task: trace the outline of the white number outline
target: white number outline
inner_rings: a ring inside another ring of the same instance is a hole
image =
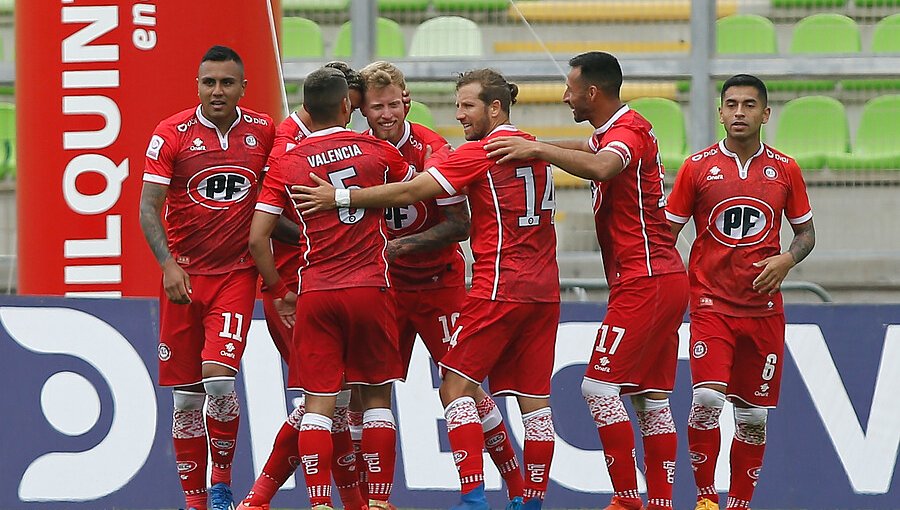
[[[540,215],[536,214],[535,206],[536,204],[536,187],[533,166],[516,167],[516,177],[524,179],[525,191],[525,214],[518,217],[518,227],[532,227],[540,224]],[[554,225],[555,219],[555,190],[551,168],[548,164],[545,168],[546,174],[546,179],[540,207],[542,211],[550,211],[550,223]]]
[[[346,168],[330,172],[327,175],[330,182],[335,189],[361,189],[361,187],[356,185],[347,186],[345,181],[358,175],[355,167],[351,166]],[[365,214],[365,209],[357,208],[346,208],[342,207],[336,209],[341,223],[352,225],[357,223],[362,219]]]

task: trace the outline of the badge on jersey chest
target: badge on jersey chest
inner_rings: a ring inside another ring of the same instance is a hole
[[[188,180],[187,187],[188,195],[196,203],[207,208],[217,210],[227,209],[233,205],[245,199],[249,194],[256,181],[256,174],[247,168],[228,165],[206,168],[197,173]]]
[[[721,243],[729,247],[748,246],[756,244],[764,240],[772,229],[775,222],[773,209],[764,201],[750,197],[733,197],[724,200],[712,208],[709,218],[709,229],[714,238]]]
[[[385,209],[385,218],[387,226],[395,235],[404,235],[415,232],[424,225],[428,215],[426,207],[424,203],[420,202],[410,206],[389,208]]]

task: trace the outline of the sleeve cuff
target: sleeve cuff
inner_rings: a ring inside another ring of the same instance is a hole
[[[793,225],[801,224],[806,222],[813,218],[813,214],[811,210],[805,214],[799,217],[795,218],[788,218],[789,223]]]
[[[166,185],[170,185],[170,178],[162,176],[155,174],[147,173],[143,173],[143,181],[157,184]]]
[[[457,190],[453,186],[440,172],[436,167],[431,167],[426,170],[441,186],[448,195],[457,195]]]
[[[260,202],[256,204],[255,209],[256,210],[275,215],[280,216],[283,212],[283,208]]]
[[[448,206],[463,203],[467,201],[466,195],[456,195],[446,198],[441,198],[434,200],[438,206]]]
[[[681,224],[685,224],[689,221],[690,217],[687,217],[674,214],[666,210],[665,215],[667,220],[672,222]]]

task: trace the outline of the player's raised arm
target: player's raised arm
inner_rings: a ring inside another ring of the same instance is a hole
[[[442,193],[443,189],[429,173],[419,173],[410,181],[390,183],[372,187],[350,190],[336,190],[331,184],[310,172],[310,178],[317,183],[318,187],[298,186],[292,186],[292,197],[299,212],[306,214],[343,207],[366,208],[381,208],[406,206],[422,200],[436,196]]]
[[[623,170],[625,166],[622,158],[617,155],[604,151],[594,154],[577,149],[565,148],[539,141],[526,139],[521,137],[499,137],[485,145],[489,158],[496,159],[499,164],[514,160],[541,159],[549,162],[570,174],[586,179],[598,181],[604,181],[616,176]]]

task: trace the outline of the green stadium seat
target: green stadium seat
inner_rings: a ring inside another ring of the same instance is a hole
[[[427,9],[430,3],[430,0],[378,0],[378,7],[379,11],[423,11]]]
[[[860,7],[866,8],[889,7],[900,7],[900,0],[855,0],[854,2],[855,6]]]
[[[871,51],[878,54],[889,53],[900,54],[900,13],[885,17],[878,22],[873,30]],[[900,79],[863,79],[845,80],[840,83],[844,90],[866,90],[885,91],[900,90]],[[896,0],[895,5],[900,6],[900,0]]]
[[[479,57],[483,55],[482,38],[481,30],[474,21],[458,16],[439,16],[423,22],[415,29],[410,46],[409,57]]]
[[[15,105],[11,103],[0,102],[0,179],[10,179],[15,177],[16,173],[16,124]]]
[[[835,154],[827,157],[827,167],[837,170],[900,169],[900,123],[896,122],[900,114],[900,95],[888,95],[869,100],[864,106],[855,142],[851,154]]]
[[[644,97],[629,101],[629,106],[647,119],[653,125],[653,131],[657,138],[660,157],[665,168],[672,173],[677,172],[687,155],[687,139],[684,115],[678,103],[669,99],[654,97]]]
[[[423,103],[413,100],[410,105],[410,109],[407,115],[406,119],[411,122],[417,123],[425,126],[433,130],[435,129],[435,124],[433,115],[428,106]]]
[[[861,41],[859,27],[854,20],[844,15],[831,13],[821,13],[809,16],[799,21],[795,26],[789,52],[793,54],[836,54],[857,53],[861,52]],[[788,90],[810,93],[820,93],[833,90],[836,85],[836,80],[785,80],[778,82],[773,82],[770,88],[774,91]]]
[[[346,11],[349,7],[350,0],[282,0],[281,4],[283,11],[292,12],[331,12]]]
[[[776,29],[773,23],[767,18],[752,14],[736,14],[719,19],[716,23],[716,49],[719,54],[778,54]]]
[[[16,0],[0,0],[0,13],[6,14],[10,14],[14,12],[14,8],[15,6]]]
[[[376,45],[375,58],[391,58],[402,57],[406,56],[405,39],[401,27],[397,22],[380,16],[376,22]],[[352,56],[352,23],[348,20],[339,29],[335,39],[334,56],[340,58],[347,58]]]
[[[315,21],[300,17],[283,17],[282,22],[282,31],[281,35],[282,47],[282,58],[286,59],[307,58],[319,58],[324,57],[324,42],[321,29]]]
[[[844,106],[834,98],[823,96],[809,96],[795,99],[786,103],[781,111],[775,135],[775,147],[794,158],[803,170],[817,170],[825,167],[827,157],[850,152],[848,123]]]
[[[436,9],[440,11],[479,11],[506,10],[508,4],[508,0],[434,0],[433,4]]]

